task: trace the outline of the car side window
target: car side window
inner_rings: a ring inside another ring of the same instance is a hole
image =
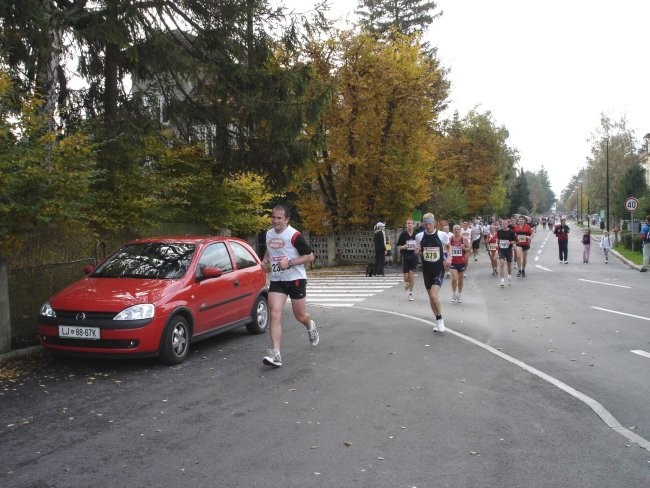
[[[236,264],[238,269],[242,269],[255,266],[258,264],[255,258],[248,249],[239,243],[235,242],[231,242],[230,245],[235,257]]]
[[[221,269],[224,274],[233,270],[231,259],[224,243],[212,243],[203,252],[199,261],[198,267],[199,271],[206,267],[215,267]]]

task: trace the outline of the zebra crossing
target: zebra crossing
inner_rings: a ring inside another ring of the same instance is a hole
[[[351,307],[402,282],[402,275],[389,275],[382,277],[367,277],[361,273],[357,275],[345,275],[326,277],[309,277],[307,283],[307,300],[308,304],[332,307]]]

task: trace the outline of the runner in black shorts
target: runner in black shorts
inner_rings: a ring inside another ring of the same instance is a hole
[[[513,230],[510,229],[508,220],[502,218],[501,223],[501,227],[497,232],[497,238],[500,266],[500,286],[505,287],[504,272],[504,268],[507,263],[507,281],[509,286],[511,283],[512,263],[513,253],[513,246],[515,246],[517,237]]]
[[[288,296],[293,300],[302,299],[306,297],[306,289],[307,279],[296,279],[298,280],[286,281],[271,281],[269,287],[269,292],[274,292],[281,293]]]
[[[397,249],[400,253],[402,260],[404,288],[408,291],[408,297],[409,301],[414,301],[413,291],[415,279],[414,274],[417,269],[418,261],[418,257],[415,253],[415,247],[416,243],[415,239],[414,222],[411,218],[406,221],[406,229],[400,235],[396,243]]]
[[[422,255],[422,271],[424,282],[429,298],[431,308],[435,315],[436,319],[436,324],[433,329],[434,332],[443,333],[445,330],[441,309],[441,304],[438,295],[444,279],[445,269],[449,266],[451,259],[451,252],[449,244],[449,237],[445,234],[438,232],[435,227],[435,219],[432,213],[428,213],[423,216],[424,230],[416,235],[416,247],[415,252]],[[447,258],[445,259],[443,253],[447,251]]]

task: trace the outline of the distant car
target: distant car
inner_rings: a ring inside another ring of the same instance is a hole
[[[111,357],[120,356],[136,357],[157,355],[163,364],[178,364],[186,359],[191,343],[245,324],[250,333],[259,334],[267,330],[269,319],[265,271],[259,258],[245,240],[228,237],[164,237],[141,239],[127,243],[94,268],[88,267],[86,276],[52,296],[42,307],[38,316],[38,337],[45,349],[52,352],[74,355]]]

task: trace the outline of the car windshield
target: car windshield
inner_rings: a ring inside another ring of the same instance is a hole
[[[152,243],[143,243],[129,244],[121,248],[90,275],[94,277],[114,277],[123,278],[128,277],[158,279],[179,279],[186,273],[195,249],[195,245],[187,243],[154,242]]]

